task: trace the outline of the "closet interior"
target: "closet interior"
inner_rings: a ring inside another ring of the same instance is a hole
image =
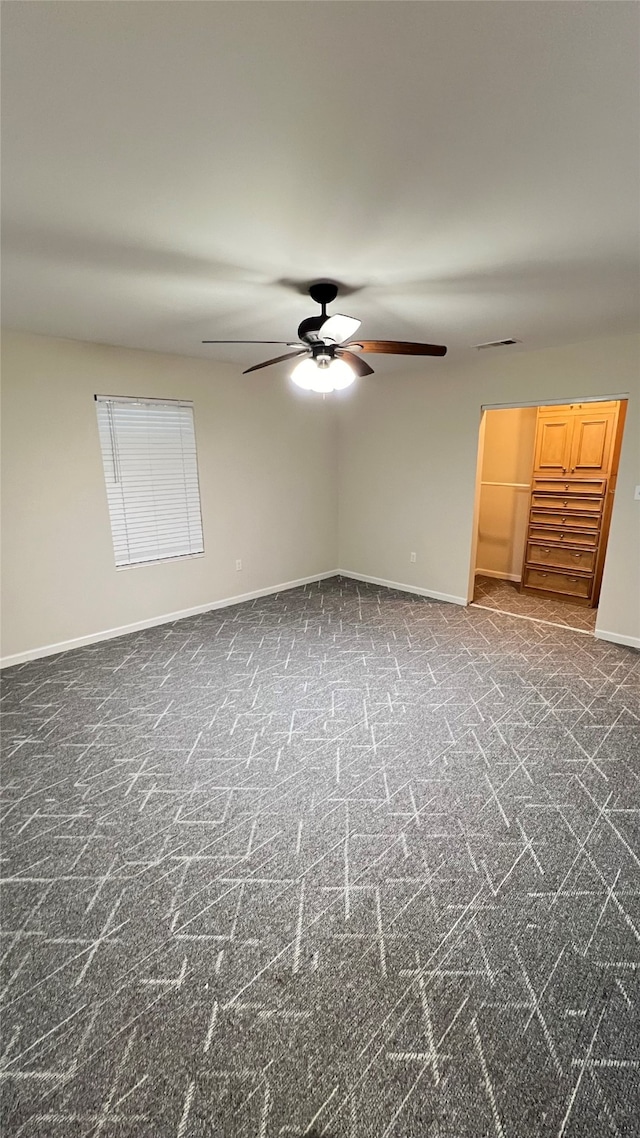
[[[594,628],[612,510],[626,406],[625,399],[485,410],[481,430],[481,456],[475,572],[474,604],[589,630]]]

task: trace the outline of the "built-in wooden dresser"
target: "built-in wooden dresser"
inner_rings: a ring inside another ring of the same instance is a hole
[[[521,586],[522,591],[549,596],[554,594],[589,606],[597,603],[612,497],[611,468],[615,453],[619,412],[619,402],[599,402],[540,408],[538,414],[527,536]]]

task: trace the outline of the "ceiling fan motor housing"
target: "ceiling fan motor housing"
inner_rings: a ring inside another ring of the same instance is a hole
[[[338,287],[334,282],[324,281],[319,281],[310,285],[308,291],[312,300],[321,305],[323,311],[320,315],[307,318],[301,322],[298,328],[298,338],[304,342],[311,343],[318,342],[318,332],[327,318],[326,313],[326,306],[337,298],[338,292]]]
[[[301,322],[298,328],[298,336],[301,341],[310,343],[318,340],[318,331],[327,319],[325,314],[307,318]]]
[[[318,367],[325,368],[329,366],[336,356],[336,346],[332,344],[326,344],[321,340],[312,345],[312,356]]]
[[[296,357],[307,356],[297,367],[302,367],[310,361],[319,369],[329,369],[335,362],[341,366],[335,370],[347,369],[359,376],[373,374],[373,369],[354,352],[428,356],[444,356],[447,350],[444,346],[410,342],[366,340],[356,341],[350,340],[360,326],[359,320],[339,313],[327,318],[326,306],[338,297],[339,287],[334,281],[321,280],[310,283],[307,290],[311,299],[321,306],[321,313],[304,319],[298,326],[298,344],[290,341],[247,341],[207,340],[202,343],[260,343],[281,344],[298,350],[289,352],[246,369],[243,375]],[[326,324],[323,339],[320,332]]]
[[[309,294],[314,301],[324,307],[336,299],[339,290],[338,285],[333,282],[327,281],[318,281],[309,286]]]

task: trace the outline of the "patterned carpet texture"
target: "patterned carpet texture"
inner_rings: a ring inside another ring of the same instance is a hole
[[[558,628],[335,579],[12,668],[4,677],[2,1089],[5,1138],[289,1138],[599,1138],[640,1134],[640,654]]]
[[[519,616],[558,624],[594,634],[597,616],[597,609],[581,605],[563,598],[526,593],[521,593],[519,583],[477,574],[475,580],[473,604]]]

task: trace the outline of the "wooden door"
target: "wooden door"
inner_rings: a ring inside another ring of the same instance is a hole
[[[608,476],[615,428],[616,411],[595,412],[585,409],[575,414],[569,465],[569,473],[578,476],[590,476],[596,474]]]
[[[562,475],[568,471],[570,466],[571,444],[573,425],[573,416],[569,411],[542,415],[538,418],[538,424],[534,462],[534,473]]]

